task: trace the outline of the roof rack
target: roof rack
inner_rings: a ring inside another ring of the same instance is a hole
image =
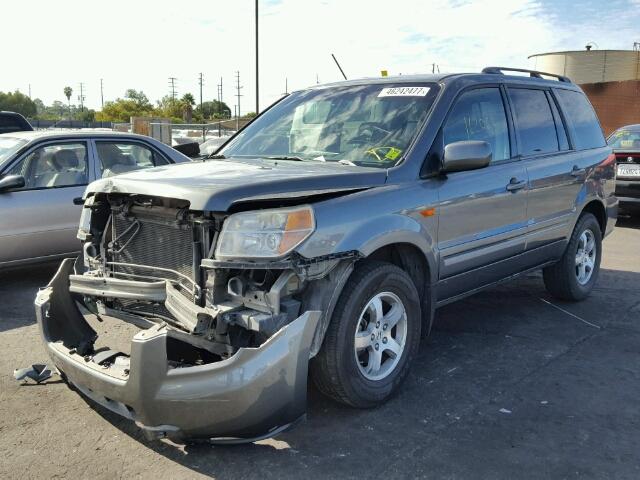
[[[504,75],[504,71],[509,72],[516,72],[529,73],[530,77],[544,79],[544,75],[545,76],[556,78],[561,82],[568,83],[572,83],[570,79],[566,76],[532,70],[526,69],[503,67],[487,67],[482,70],[482,73],[489,74],[500,74]]]

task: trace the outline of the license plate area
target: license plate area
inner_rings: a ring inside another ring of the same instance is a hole
[[[640,164],[617,164],[617,177],[623,177],[640,178]]]

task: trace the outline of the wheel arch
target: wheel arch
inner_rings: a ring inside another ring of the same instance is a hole
[[[432,277],[436,272],[434,267],[430,263],[430,259],[421,248],[414,244],[409,242],[400,242],[396,243],[390,243],[379,247],[366,256],[367,259],[382,261],[396,265],[407,273],[411,278],[420,296],[422,311],[422,315],[426,334],[429,334],[433,321],[435,309],[435,305],[434,290],[433,286],[435,282]]]
[[[581,216],[585,213],[590,213],[594,215],[600,226],[601,233],[604,238],[606,230],[607,222],[607,214],[606,209],[603,203],[599,199],[594,199],[587,203],[583,208],[580,215]]]

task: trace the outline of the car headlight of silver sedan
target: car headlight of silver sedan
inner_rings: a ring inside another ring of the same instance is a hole
[[[232,258],[271,258],[280,257],[288,253],[309,237],[315,229],[315,220],[313,210],[309,205],[299,207],[243,212],[231,215],[225,221],[218,242],[215,255],[217,259]]]

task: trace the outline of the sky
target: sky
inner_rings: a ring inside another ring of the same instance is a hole
[[[435,63],[441,72],[478,71],[488,65],[532,67],[529,55],[551,51],[583,49],[590,41],[599,49],[631,49],[634,41],[640,41],[640,0],[620,0],[572,2],[568,0],[504,0],[500,1],[432,0],[259,0],[260,82],[260,109],[264,108],[284,94],[286,80],[289,91],[320,83],[343,79],[330,54],[335,54],[349,78],[380,75],[381,69],[396,74],[430,73]],[[241,87],[240,108],[242,114],[255,110],[255,61],[254,0],[153,0],[111,0],[98,2],[70,0],[2,0],[0,90],[27,92],[49,104],[56,100],[65,101],[63,87],[73,87],[72,103],[77,103],[80,82],[84,83],[85,106],[100,109],[100,78],[104,83],[105,102],[122,96],[128,87],[143,91],[153,102],[169,93],[169,77],[175,77],[179,97],[190,91],[199,102],[198,75],[204,74],[203,100],[217,99],[217,86],[222,76],[223,100],[234,110],[235,74],[239,70]]]

